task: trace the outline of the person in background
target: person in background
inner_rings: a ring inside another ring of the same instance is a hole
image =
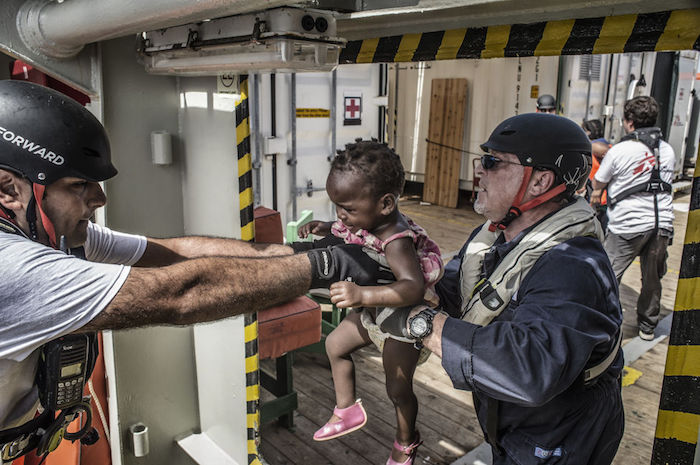
[[[544,94],[539,96],[536,103],[536,113],[545,113],[556,114],[557,108],[556,99],[552,95],[548,94]]]
[[[387,393],[395,408],[397,423],[396,437],[387,465],[413,465],[421,439],[415,427],[418,410],[418,403],[412,386],[415,369],[418,363],[426,360],[430,352],[416,349],[411,339],[389,335],[381,329],[382,323],[398,312],[409,313],[407,307],[426,302],[432,305],[439,304],[433,285],[442,276],[443,266],[439,249],[422,228],[399,211],[398,201],[404,187],[405,177],[400,157],[385,144],[359,140],[349,145],[332,160],[325,190],[336,207],[338,220],[334,222],[312,221],[299,230],[302,239],[310,234],[325,236],[321,241],[334,240],[363,246],[383,255],[396,278],[396,282],[383,286],[361,286],[349,281],[337,282],[330,286],[331,302],[341,308],[357,308],[358,312],[351,312],[326,339],[326,348],[332,371],[336,394],[336,407],[330,420],[313,435],[318,442],[333,439],[359,429],[366,423],[367,417],[360,401],[356,401],[354,366],[351,353],[374,342],[382,354],[386,378]],[[310,243],[299,243],[303,248]]]
[[[647,96],[639,96],[627,101],[624,106],[623,125],[626,135],[606,153],[594,178],[590,204],[596,206],[601,205],[603,190],[607,188],[607,203],[608,229],[605,240],[605,248],[609,256],[619,284],[625,271],[636,257],[640,257],[642,286],[637,303],[637,315],[640,338],[652,341],[659,317],[662,286],[661,280],[666,271],[667,247],[673,235],[673,222],[674,218],[672,184],[675,159],[673,148],[663,140],[660,128],[654,127],[658,114],[658,105],[654,98]]]
[[[604,126],[602,122],[597,119],[591,120],[583,120],[582,127],[591,141],[592,147],[592,168],[586,183],[585,194],[586,199],[590,201],[590,195],[593,189],[592,184],[593,180],[602,160],[610,147],[609,143],[604,137]],[[607,191],[602,193],[600,204],[595,206],[597,217],[600,222],[604,232],[607,230]]]

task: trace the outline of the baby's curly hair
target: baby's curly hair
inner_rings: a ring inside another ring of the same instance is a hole
[[[379,143],[376,139],[368,140],[357,139],[354,143],[346,144],[345,150],[339,150],[336,156],[332,159],[330,172],[354,172],[365,178],[369,185],[371,195],[377,199],[387,193],[391,193],[399,197],[403,191],[405,180],[404,170],[399,156],[386,143]]]

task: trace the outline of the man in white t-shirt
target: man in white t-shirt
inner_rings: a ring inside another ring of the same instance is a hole
[[[118,174],[111,162],[109,143],[104,128],[84,107],[62,94],[31,83],[0,80],[0,290],[0,463],[8,463],[38,446],[51,449],[45,439],[51,434],[59,438],[53,414],[33,419],[40,404],[36,375],[41,352],[48,342],[70,334],[162,324],[188,325],[261,310],[299,296],[311,287],[322,287],[350,276],[360,284],[376,284],[380,278],[391,279],[389,274],[357,246],[338,246],[295,255],[290,247],[272,244],[254,244],[228,239],[197,237],[157,239],[114,232],[89,222],[96,209],[107,201],[99,183]]]
[[[624,127],[627,135],[607,152],[593,181],[594,191],[591,196],[591,205],[599,205],[603,188],[608,189],[608,229],[604,244],[619,283],[622,276],[635,257],[640,256],[642,285],[637,304],[639,335],[642,339],[652,340],[659,316],[661,292],[661,279],[666,271],[667,247],[673,235],[672,183],[675,156],[672,147],[661,139],[661,131],[654,127],[658,113],[658,105],[652,97],[640,96],[626,102],[624,108]]]

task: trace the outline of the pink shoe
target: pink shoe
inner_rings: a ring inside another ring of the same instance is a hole
[[[335,408],[333,414],[341,419],[336,422],[328,422],[321,428],[314,433],[313,439],[317,441],[324,441],[336,438],[357,430],[363,427],[367,421],[367,415],[359,399],[351,406],[343,409]]]
[[[407,460],[403,462],[397,462],[392,459],[391,454],[385,465],[413,465],[415,458],[417,454],[417,448],[423,443],[420,440],[420,435],[418,431],[416,431],[416,438],[413,443],[409,444],[408,446],[404,446],[400,444],[395,440],[393,444],[393,447],[398,450],[409,456]]]

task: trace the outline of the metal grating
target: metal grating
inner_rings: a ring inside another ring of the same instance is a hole
[[[592,81],[600,81],[601,73],[601,55],[580,55],[579,75],[579,79],[587,81],[590,79]]]

